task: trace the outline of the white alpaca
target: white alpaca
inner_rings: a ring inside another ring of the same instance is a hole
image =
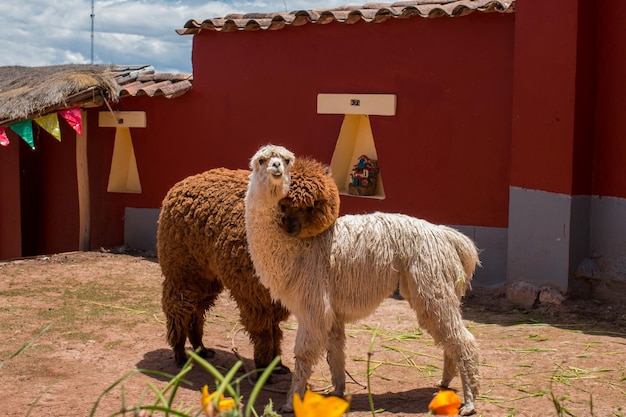
[[[474,414],[474,399],[479,387],[478,348],[475,339],[463,324],[459,300],[469,285],[474,270],[479,261],[476,247],[470,239],[456,230],[404,215],[384,213],[342,216],[326,231],[314,237],[305,239],[289,236],[276,220],[282,216],[279,200],[288,193],[290,182],[290,166],[295,159],[293,154],[283,147],[268,145],[258,150],[249,163],[252,170],[245,201],[245,223],[250,255],[261,283],[269,289],[273,298],[281,301],[297,318],[298,328],[295,345],[295,367],[290,391],[282,411],[291,412],[293,392],[303,396],[313,367],[326,349],[334,387],[333,395],[343,396],[345,388],[345,323],[366,317],[399,286],[400,292],[416,313],[420,327],[427,331],[444,350],[444,365],[441,386],[447,387],[459,368],[464,394],[464,403],[460,415]]]

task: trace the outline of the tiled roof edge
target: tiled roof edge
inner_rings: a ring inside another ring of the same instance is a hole
[[[361,6],[345,6],[334,8],[295,11],[288,13],[261,13],[233,14],[220,18],[207,19],[203,21],[191,20],[187,21],[183,28],[175,31],[181,35],[193,35],[205,30],[223,32],[269,30],[278,30],[288,26],[300,26],[308,23],[323,24],[334,22],[352,24],[362,21],[369,23],[380,23],[392,18],[411,18],[417,16],[424,18],[433,18],[445,16],[453,17],[464,16],[476,11],[487,13],[491,12],[508,13],[513,13],[515,8],[515,0],[415,0],[390,3],[367,3]]]

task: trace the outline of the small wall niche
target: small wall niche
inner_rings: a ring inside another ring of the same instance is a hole
[[[355,195],[348,192],[351,179],[351,174],[354,167],[362,155],[366,155],[370,159],[379,160],[370,123],[370,115],[393,116],[396,111],[396,96],[392,94],[318,94],[318,114],[345,114],[331,162],[332,175],[341,195]],[[381,171],[377,176],[377,185],[372,195],[360,195],[357,197],[383,199],[385,195]]]

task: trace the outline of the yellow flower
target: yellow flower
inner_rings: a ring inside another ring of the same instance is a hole
[[[295,417],[339,417],[345,413],[349,406],[349,401],[345,400],[345,399],[333,396],[326,397],[320,394],[307,390],[302,400],[298,394],[294,393],[293,398],[293,402]]]
[[[212,417],[216,416],[222,411],[226,411],[231,410],[235,408],[235,400],[232,398],[225,398],[222,394],[218,402],[217,409],[214,408],[213,401],[218,392],[215,392],[209,395],[208,387],[209,386],[205,385],[202,390],[202,398],[201,402],[203,411],[207,417]]]
[[[428,407],[435,415],[443,415],[454,416],[458,415],[459,409],[461,403],[460,399],[456,393],[452,390],[440,390],[438,392],[430,403]]]

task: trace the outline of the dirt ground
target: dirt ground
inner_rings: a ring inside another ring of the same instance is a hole
[[[154,257],[106,251],[55,255],[0,263],[0,414],[8,416],[90,416],[107,416],[132,405],[151,403],[154,398],[150,385],[163,389],[169,378],[146,372],[136,372],[109,390],[110,386],[133,370],[148,369],[173,374],[179,372],[166,341],[164,317],[160,307],[161,272]],[[464,318],[481,345],[482,392],[477,401],[477,416],[626,416],[626,310],[624,306],[594,301],[566,301],[563,305],[520,311],[508,304],[500,291],[484,290],[471,293],[464,302]],[[373,339],[370,367],[374,407],[380,416],[427,416],[427,405],[436,391],[433,385],[441,375],[441,350],[418,328],[412,312],[404,301],[388,298],[369,319],[348,326],[347,371],[352,402],[349,416],[372,416],[367,393],[367,362],[369,346]],[[211,363],[224,373],[237,361],[235,350],[244,360],[244,367],[251,368],[252,353],[246,334],[241,329],[234,304],[225,293],[208,316],[205,331],[205,344],[218,352]],[[186,376],[187,383],[178,390],[173,405],[194,415],[200,408],[200,388],[213,377],[197,365]],[[283,403],[290,376],[277,376],[256,403],[259,414],[270,397],[276,408]],[[285,333],[283,362],[293,368],[292,351],[297,324],[293,318],[283,324]],[[312,387],[322,390],[330,386],[328,365],[320,363],[315,370]],[[250,395],[251,385],[244,379],[239,386],[245,398]],[[458,377],[452,385],[460,389]]]

